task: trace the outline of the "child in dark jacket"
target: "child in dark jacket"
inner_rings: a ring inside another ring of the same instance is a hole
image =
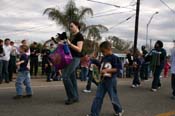
[[[121,105],[119,101],[119,100],[116,87],[117,83],[116,80],[118,72],[122,67],[122,65],[118,57],[116,56],[112,53],[111,44],[108,42],[106,41],[102,43],[101,42],[100,49],[104,56],[101,61],[101,66],[100,71],[101,77],[101,81],[98,86],[96,94],[96,98],[95,96],[91,109],[91,114],[86,115],[89,116],[98,116],[100,115],[100,111],[102,106],[104,97],[106,93],[108,93],[110,97],[115,113],[114,115],[117,116],[122,116],[123,112]]]
[[[16,91],[17,95],[12,98],[17,99],[18,99],[26,97],[27,98],[33,97],[32,96],[32,90],[31,85],[30,74],[29,70],[27,66],[29,59],[29,57],[25,54],[27,53],[29,48],[27,48],[29,47],[25,45],[21,45],[19,49],[20,55],[20,59],[16,64],[19,68],[18,73],[19,71],[18,77],[16,79]],[[23,96],[23,91],[22,87],[23,83],[26,87],[26,95]]]

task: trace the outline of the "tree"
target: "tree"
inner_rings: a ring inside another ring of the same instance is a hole
[[[93,41],[93,46],[94,44],[93,49],[96,50],[98,46],[98,44],[96,44],[97,42],[98,41],[102,39],[101,34],[99,33],[108,31],[108,28],[102,25],[98,24],[99,25],[92,25],[85,27],[82,31],[85,33],[87,33],[87,37],[85,38],[89,39]]]
[[[91,54],[94,50],[94,46],[96,46],[98,47],[98,43],[94,43],[92,40],[86,39],[85,38],[83,48],[83,52],[88,53],[86,54]],[[98,49],[97,47],[96,49]],[[94,45],[94,44],[95,44],[96,45]]]
[[[85,27],[82,31],[85,33],[87,33],[87,38],[90,39],[94,40],[95,41],[101,40],[102,37],[101,37],[100,33],[108,31],[108,28],[100,24],[96,25],[92,25]]]
[[[110,36],[105,39],[109,41],[112,43],[112,46],[120,51],[124,51],[129,49],[131,45],[131,42],[123,40],[115,36]]]
[[[81,7],[80,9],[77,8],[75,2],[72,0],[70,0],[65,7],[65,10],[61,12],[59,9],[58,7],[58,9],[54,8],[50,8],[44,9],[46,10],[42,13],[44,14],[48,14],[48,16],[51,20],[55,21],[58,25],[62,25],[64,29],[68,30],[67,31],[69,30],[69,26],[70,22],[74,20],[74,21],[78,21],[80,24],[85,25],[85,22],[84,24],[83,20],[87,14],[93,15],[93,10],[90,8]]]

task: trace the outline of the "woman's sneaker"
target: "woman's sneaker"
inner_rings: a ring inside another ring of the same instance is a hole
[[[14,99],[22,99],[23,98],[22,95],[17,95],[12,98]]]
[[[92,116],[92,114],[88,114],[85,116]]]

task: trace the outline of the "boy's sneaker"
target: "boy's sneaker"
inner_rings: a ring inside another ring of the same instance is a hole
[[[31,98],[33,96],[31,95],[23,95],[23,98]]]
[[[121,111],[123,112],[115,113],[114,116],[123,116],[124,110]]]
[[[85,90],[87,89],[83,90],[84,93],[91,93],[91,90]]]
[[[17,95],[12,98],[14,99],[19,99],[23,98],[22,95]]]

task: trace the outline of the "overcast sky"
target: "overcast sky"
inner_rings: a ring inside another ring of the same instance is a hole
[[[55,24],[55,22],[50,20],[47,15],[43,15],[44,8],[53,7],[59,7],[60,10],[64,10],[64,7],[68,0],[0,0],[1,7],[0,8],[0,38],[10,38],[13,40],[18,40],[27,39],[35,41],[43,41],[48,39],[52,36],[56,35],[56,33],[64,31],[60,26]],[[101,24],[109,28],[108,32],[101,34],[105,37],[110,35],[111,36],[115,35],[122,39],[130,41],[134,41],[134,33],[135,17],[132,17],[129,21],[124,22],[127,18],[135,14],[135,6],[131,6],[137,1],[135,0],[95,0],[99,1],[112,4],[117,5],[124,7],[125,8],[119,8],[112,6],[96,3],[85,0],[75,0],[77,6],[89,7],[93,9],[94,13],[94,17],[87,16],[86,22],[88,25],[95,24]],[[138,40],[138,45],[146,44],[146,26],[151,16],[156,12],[160,12],[154,16],[149,26],[149,31],[148,36],[150,43],[150,39],[157,40],[159,39],[165,41],[166,47],[172,47],[171,41],[175,39],[175,0],[163,0],[168,6],[174,10],[174,12],[168,8],[159,0],[141,0],[140,13],[139,35]]]

